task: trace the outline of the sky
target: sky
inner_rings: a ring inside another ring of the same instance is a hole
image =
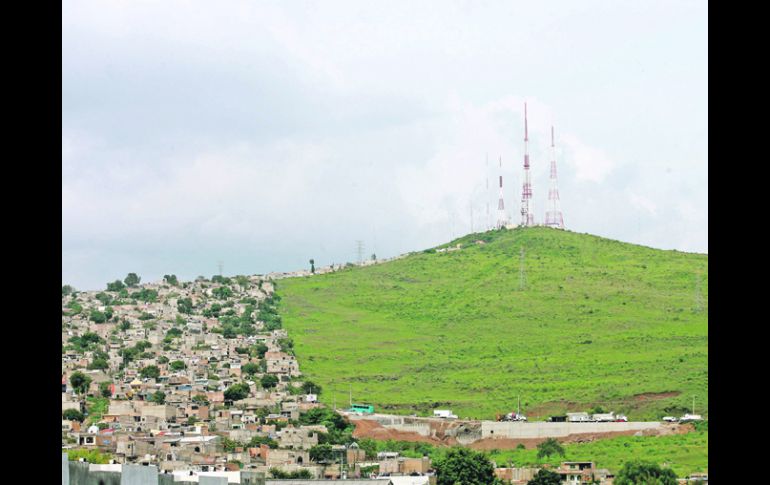
[[[543,223],[549,185],[550,127],[554,125],[561,205],[567,229],[658,248],[708,253],[708,120],[707,3],[702,1],[392,1],[300,1],[64,0],[62,6],[62,283],[93,291],[134,271],[147,283],[172,273],[183,279],[218,274],[220,261],[225,276],[308,269],[311,257],[317,266],[357,261],[356,241],[363,241],[365,256],[383,258],[428,248],[495,223],[498,193],[496,178],[503,174],[505,207],[518,223],[523,175],[523,111],[527,102],[535,221]]]

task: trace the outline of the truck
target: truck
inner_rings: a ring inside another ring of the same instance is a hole
[[[628,422],[628,420],[626,416],[621,414],[617,414],[619,415],[616,415],[615,420],[617,422]]]
[[[567,413],[567,422],[591,422],[591,418],[588,413],[584,412],[580,412],[576,413]]]
[[[457,415],[452,414],[451,410],[434,410],[434,412],[433,416],[437,418],[448,419],[457,419]]]
[[[616,418],[613,412],[608,412],[610,413],[594,413],[592,416],[592,421],[599,422],[612,422],[616,420]]]
[[[703,419],[701,415],[687,413],[681,417],[679,421],[681,422],[694,421],[700,421]]]
[[[527,421],[526,416],[514,412],[503,415],[498,415],[498,421],[513,422],[520,422]]]

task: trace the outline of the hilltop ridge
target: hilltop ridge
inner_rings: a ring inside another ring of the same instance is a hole
[[[631,418],[644,419],[689,409],[694,395],[699,412],[707,413],[708,255],[656,249],[563,230],[535,227],[470,234],[439,246],[382,264],[351,268],[310,278],[292,278],[281,281],[283,323],[296,342],[296,353],[307,375],[326,386],[325,401],[347,401],[350,390],[356,400],[372,403],[389,412],[427,412],[436,407],[452,408],[457,415],[489,418],[516,405],[517,396],[530,416],[595,408],[625,412]]]

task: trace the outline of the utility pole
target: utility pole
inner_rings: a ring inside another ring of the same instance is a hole
[[[220,259],[220,261],[218,261],[218,272],[219,276],[222,276],[223,274],[223,263]]]
[[[700,271],[696,271],[695,294],[695,311],[699,313],[703,311],[703,301],[701,285],[701,276]]]
[[[525,264],[525,251],[523,247],[521,247],[520,252],[520,290],[524,290],[526,285]]]
[[[362,257],[363,259],[364,246],[363,241],[359,240],[356,241],[356,242],[358,261],[359,264],[362,264],[363,260]]]
[[[486,229],[488,232],[491,228],[490,216],[489,205],[490,198],[489,185],[489,174],[488,153],[486,156],[486,175],[485,179],[486,189]]]

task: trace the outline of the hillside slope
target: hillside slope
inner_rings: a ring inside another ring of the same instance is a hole
[[[588,411],[595,406],[628,414],[630,419],[659,418],[662,414],[684,413],[696,397],[696,412],[708,414],[708,256],[660,250],[549,228],[523,228],[469,235],[450,244],[463,243],[462,250],[447,252],[426,251],[376,266],[350,268],[331,274],[279,281],[284,324],[295,343],[296,354],[306,375],[323,386],[322,401],[346,406],[351,390],[354,401],[374,404],[381,412],[424,414],[435,408],[449,408],[462,417],[493,418],[496,413],[513,411],[520,395],[523,411],[532,419],[566,411]],[[524,248],[525,288],[520,290],[520,248]],[[486,238],[486,245],[473,243]]]

